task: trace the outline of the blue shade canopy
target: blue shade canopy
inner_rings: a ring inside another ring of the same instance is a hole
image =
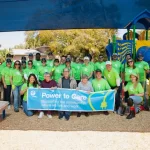
[[[150,11],[146,10],[145,10],[142,12],[133,19],[125,28],[129,29],[134,25],[140,26],[139,25],[140,24],[144,26],[144,27],[146,30],[150,29]],[[137,22],[138,23],[139,23],[138,25]]]
[[[150,0],[0,0],[0,31],[14,31],[31,30],[54,29],[59,29],[92,28],[124,28],[126,24],[127,24],[136,16],[145,9],[150,10]],[[138,28],[144,28],[143,26],[141,27]]]

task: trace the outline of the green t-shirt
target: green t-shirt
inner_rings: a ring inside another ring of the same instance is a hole
[[[136,89],[134,86],[132,82],[127,82],[129,83],[125,86],[125,90],[128,91],[129,95],[138,94],[144,93],[144,90],[141,84],[142,83],[138,83],[136,87]]]
[[[4,67],[8,66],[6,64],[6,61],[2,63],[2,66]],[[11,66],[13,69],[14,65],[14,62],[12,62]]]
[[[48,66],[39,66],[38,71],[39,76],[39,80],[43,81],[44,79],[44,75],[46,72],[51,73],[52,72],[52,68],[51,68]]]
[[[29,69],[31,68],[26,68],[23,73],[24,73],[24,76],[26,80],[28,78],[30,74],[35,74],[38,80],[38,71],[33,68]]]
[[[104,75],[105,79],[106,79],[111,87],[113,87],[117,86],[116,81],[118,79],[120,79],[118,72],[113,68],[112,67],[111,71],[109,71],[106,69],[104,69]]]
[[[136,62],[135,65],[138,69],[139,71],[139,78],[140,82],[142,82],[146,81],[146,75],[145,71],[148,70],[149,70],[149,64],[147,62],[143,61],[139,62]]]
[[[27,87],[27,83],[24,83],[21,88],[21,91],[25,90]],[[25,101],[27,101],[27,90],[24,94],[23,99]],[[34,88],[32,84],[31,85],[30,83],[28,88]]]
[[[127,63],[124,64],[122,64],[121,67],[121,72],[124,73],[124,70],[126,69],[123,69],[127,67]]]
[[[116,68],[116,70],[120,75],[121,67],[121,62],[117,60],[118,61],[112,61],[112,66],[115,70]]]
[[[36,70],[38,70],[40,66],[42,66],[41,60],[39,61],[35,60],[34,59],[33,64]]]
[[[110,87],[108,83],[105,79],[102,78],[101,80],[97,80],[97,79],[92,80],[92,85],[95,92],[107,90],[111,89],[110,88]]]
[[[74,76],[75,80],[81,80],[81,74],[82,64],[80,63],[75,63],[74,66],[75,71]]]
[[[87,67],[84,63],[81,69],[81,75],[87,75],[88,77],[92,74],[90,73],[93,73],[93,69],[90,64],[87,65]]]
[[[139,71],[137,67],[134,69],[130,67],[126,67],[125,70],[125,81],[127,82],[131,81],[130,76],[133,72],[134,73],[138,75],[139,73]]]
[[[11,74],[13,85],[18,86],[22,85],[23,83],[23,72],[20,72],[20,71],[16,69],[12,69],[11,72]]]
[[[5,67],[4,68],[1,64],[0,67],[0,80],[2,80],[2,71]]]
[[[47,60],[47,63],[46,63],[48,67],[52,68],[53,66],[53,64],[54,60]]]
[[[4,78],[6,86],[7,85],[11,85],[10,80],[11,72],[12,68],[4,67],[2,70],[2,75]]]
[[[53,69],[53,80],[55,80],[58,84],[58,82],[62,75],[63,71],[64,68],[66,68],[62,65],[58,65],[60,66],[55,67],[57,66],[53,67],[52,71]]]
[[[104,62],[96,62],[94,66],[94,70],[97,71],[95,70],[100,69],[102,72],[103,75],[103,72],[106,67],[106,63]]]

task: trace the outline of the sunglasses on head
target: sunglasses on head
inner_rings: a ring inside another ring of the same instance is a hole
[[[128,63],[134,62],[132,61],[128,61]]]

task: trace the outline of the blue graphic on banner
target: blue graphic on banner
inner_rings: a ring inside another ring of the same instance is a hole
[[[125,59],[126,54],[129,53],[132,55],[132,45],[133,41],[131,40],[117,40],[116,43],[117,43],[116,46],[116,52],[118,55],[118,59],[122,62],[120,63],[125,63],[126,60]]]
[[[106,110],[110,111],[114,111],[114,103],[115,103],[114,99],[115,95],[115,91],[113,90],[97,92],[93,92],[89,94],[83,91],[74,90],[66,89],[57,89],[53,90],[47,89],[43,89],[29,88],[28,91],[28,99],[27,104],[28,110],[53,110],[72,111],[106,111]]]

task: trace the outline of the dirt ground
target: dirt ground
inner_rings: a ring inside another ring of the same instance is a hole
[[[0,119],[0,130],[39,130],[60,131],[110,131],[131,132],[150,132],[150,110],[149,112],[143,111],[136,115],[135,119],[128,120],[127,121],[126,116],[121,116],[117,115],[112,112],[107,116],[105,116],[102,112],[96,113],[91,113],[89,117],[86,117],[83,115],[79,118],[76,117],[76,113],[73,113],[69,121],[61,120],[58,119],[58,115],[57,112],[53,112],[53,117],[54,118],[50,119],[46,116],[45,115],[42,119],[38,119],[38,114],[35,114],[35,115],[31,117],[27,117],[20,108],[20,113],[15,113],[12,108],[10,110],[6,110],[7,115],[5,119],[4,120]]]

